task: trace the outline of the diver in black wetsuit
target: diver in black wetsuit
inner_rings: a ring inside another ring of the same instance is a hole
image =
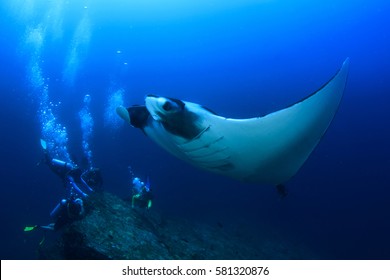
[[[84,171],[76,165],[72,163],[53,158],[51,158],[47,150],[46,142],[41,139],[41,145],[44,152],[44,157],[43,162],[47,164],[52,171],[62,179],[67,192],[66,197],[61,200],[54,208],[49,215],[55,222],[45,226],[40,226],[26,227],[24,231],[30,231],[37,228],[52,230],[57,230],[66,224],[83,217],[85,212],[84,207],[84,200],[88,197],[88,193],[101,190],[103,182],[99,168],[91,168]]]
[[[47,150],[45,141],[41,140],[41,144],[44,152],[44,158],[43,162],[47,164],[51,170],[63,180],[65,187],[68,187],[69,184],[72,189],[77,192],[79,196],[86,197],[88,192],[98,191],[102,189],[103,182],[101,174],[100,169],[96,168],[91,168],[84,170],[70,162],[66,162],[55,158],[51,158]]]

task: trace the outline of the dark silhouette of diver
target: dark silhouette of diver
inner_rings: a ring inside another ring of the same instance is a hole
[[[75,164],[50,157],[50,156],[47,150],[46,142],[43,140],[41,140],[41,144],[44,152],[44,158],[43,162],[48,165],[52,172],[59,176],[63,180],[65,187],[71,186],[78,195],[82,197],[87,197],[87,192],[98,191],[102,189],[103,182],[100,170],[97,168],[90,168],[86,170],[83,170]]]
[[[45,226],[36,225],[31,227],[25,227],[24,231],[30,231],[39,228],[50,230],[57,230],[66,224],[83,217],[85,212],[84,205],[84,200],[88,197],[88,193],[101,190],[103,182],[99,168],[92,168],[85,170],[83,170],[76,165],[72,163],[53,158],[48,154],[47,147],[45,140],[41,140],[41,145],[44,152],[44,158],[43,160],[56,175],[60,177],[64,184],[67,193],[65,198],[62,199],[54,208],[50,213],[50,216],[55,222]]]

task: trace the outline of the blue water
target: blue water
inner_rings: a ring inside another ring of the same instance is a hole
[[[49,223],[49,213],[65,193],[59,179],[45,166],[36,166],[43,157],[39,141],[42,136],[55,146],[51,147],[52,154],[75,161],[85,161],[102,169],[106,190],[123,197],[130,193],[128,165],[139,177],[150,177],[155,196],[154,209],[169,217],[176,217],[213,224],[219,223],[248,230],[261,236],[262,232],[275,235],[293,244],[307,248],[321,259],[390,259],[390,112],[389,108],[390,46],[390,4],[384,0],[307,1],[303,0],[181,1],[175,0],[119,1],[72,1],[7,0],[0,3],[0,57],[1,127],[0,148],[2,160],[0,198],[2,228],[0,242],[0,258],[5,259],[34,259],[41,235],[23,233],[24,225]],[[149,93],[174,97],[204,105],[221,115],[238,118],[259,116],[283,108],[313,92],[334,75],[346,57],[351,59],[349,78],[340,108],[326,135],[299,172],[287,185],[289,196],[281,201],[273,187],[246,184],[196,169],[172,157],[137,130],[123,124],[111,110],[118,105],[143,104],[143,97]],[[83,102],[88,93],[91,102]]]

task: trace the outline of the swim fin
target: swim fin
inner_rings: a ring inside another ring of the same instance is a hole
[[[47,150],[47,144],[45,140],[41,139],[40,138],[40,143],[42,148],[44,149],[42,150]]]

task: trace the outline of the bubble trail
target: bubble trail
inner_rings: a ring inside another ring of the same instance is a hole
[[[113,129],[117,129],[123,124],[122,120],[118,117],[116,113],[116,109],[118,106],[122,106],[124,103],[123,98],[124,90],[120,89],[116,91],[112,93],[111,93],[108,99],[107,104],[105,111],[104,118],[104,125]]]
[[[82,145],[84,154],[87,159],[88,164],[88,168],[92,168],[93,165],[92,160],[92,152],[90,146],[90,142],[93,131],[94,122],[91,114],[90,109],[91,96],[87,93],[84,97],[84,105],[82,109],[80,110],[79,115],[81,123],[82,135]]]

